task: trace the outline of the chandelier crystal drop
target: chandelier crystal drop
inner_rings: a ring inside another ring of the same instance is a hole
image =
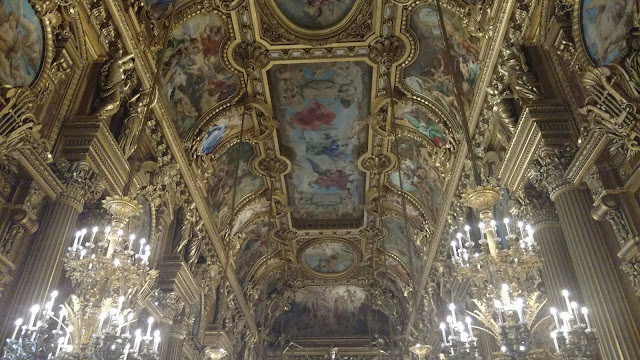
[[[56,303],[59,293],[55,290],[46,303],[33,305],[26,319],[20,318],[15,321],[15,328],[4,349],[3,359],[19,360],[36,359],[76,360],[93,359],[116,360],[152,360],[159,359],[158,351],[161,338],[160,330],[154,329],[154,318],[141,319],[142,301],[150,294],[157,272],[149,269],[151,248],[145,238],[137,240],[135,234],[127,234],[127,225],[131,217],[140,211],[140,205],[133,199],[126,197],[109,197],[104,202],[104,206],[112,215],[111,225],[102,229],[94,227],[77,231],[65,259],[66,272],[73,285],[73,291],[67,300]]]

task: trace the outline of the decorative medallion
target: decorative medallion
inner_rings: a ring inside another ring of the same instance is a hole
[[[630,30],[633,26],[635,13],[633,0],[582,0],[580,8],[580,18],[582,37],[585,49],[590,59],[598,66],[606,65],[616,61],[626,54],[627,46],[627,36]]]
[[[38,75],[42,66],[44,53],[44,40],[42,24],[28,0],[3,0],[0,4],[0,47],[0,83],[16,87],[22,87],[31,85]]]
[[[314,273],[318,275],[342,275],[348,272],[356,263],[358,259],[358,250],[353,246],[347,242],[335,240],[328,240],[326,241],[318,241],[311,243],[311,245],[303,249],[301,257],[305,265]]]

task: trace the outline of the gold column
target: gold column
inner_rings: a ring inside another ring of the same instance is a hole
[[[570,257],[575,267],[577,278],[582,291],[585,305],[592,308],[593,325],[596,329],[602,358],[607,360],[640,359],[639,334],[623,292],[617,272],[606,245],[606,241],[591,214],[592,200],[587,190],[576,187],[568,182],[564,176],[566,165],[571,161],[564,153],[544,153],[538,161],[536,171],[531,174],[532,180],[536,186],[543,186],[547,188],[555,205],[563,232],[565,236]],[[556,305],[563,307],[561,303]]]
[[[26,315],[30,306],[36,303],[42,305],[48,295],[59,282],[63,274],[63,258],[72,240],[78,216],[82,211],[85,201],[96,200],[103,190],[99,177],[90,169],[89,163],[83,162],[71,164],[63,162],[59,170],[61,179],[66,185],[66,191],[58,196],[56,200],[49,203],[45,211],[34,240],[34,248],[30,253],[22,272],[15,296],[14,295],[9,313],[19,316]],[[15,319],[9,318],[7,324],[12,323]]]

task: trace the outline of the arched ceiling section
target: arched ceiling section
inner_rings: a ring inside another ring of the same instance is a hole
[[[250,201],[249,195],[259,191],[263,186],[262,178],[254,173],[253,161],[256,156],[255,148],[247,142],[236,142],[216,157],[210,155],[198,162],[203,168],[199,169],[203,177],[203,187],[210,215],[220,229],[225,229],[232,223],[231,219],[244,202]]]
[[[230,36],[233,32],[228,18],[220,12],[211,12],[199,13],[187,18],[173,29],[166,48],[162,53],[162,81],[165,86],[166,94],[172,107],[174,123],[178,134],[181,138],[186,138],[202,116],[222,102],[239,93],[241,88],[241,81],[237,74],[230,70],[230,65],[221,54],[228,43]],[[158,6],[157,11],[163,11],[164,6]]]
[[[425,258],[443,215],[446,194],[456,163],[462,130],[449,70],[456,69],[463,74],[463,106],[470,107],[480,71],[480,43],[465,28],[463,1],[442,0],[447,30],[451,39],[453,60],[445,55],[442,33],[436,20],[432,1],[415,0],[399,1],[367,0],[311,1],[259,0],[201,3],[194,0],[177,2],[176,22],[163,63],[163,75],[177,134],[200,184],[200,191],[209,210],[206,220],[217,233],[213,237],[231,257],[237,279],[261,328],[274,330],[265,336],[278,338],[284,328],[287,336],[332,338],[348,336],[367,338],[374,333],[389,334],[389,322],[406,325],[425,269]],[[167,17],[165,3],[149,1],[156,14]]]
[[[438,18],[438,13],[434,2],[429,2],[416,2],[405,10],[408,26],[406,30],[410,35],[410,39],[416,43],[414,56],[408,60],[408,65],[402,69],[403,84],[405,89],[437,106],[444,115],[456,121],[460,121],[460,110],[455,99],[454,81],[450,74],[455,70],[461,74],[462,82],[461,87],[462,91],[461,98],[468,111],[480,76],[480,61],[481,45],[478,39],[472,36],[466,26],[461,14],[464,10],[454,4],[443,1],[442,9],[446,31],[450,40],[451,57],[447,55],[443,34]]]

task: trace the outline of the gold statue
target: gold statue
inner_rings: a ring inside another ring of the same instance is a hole
[[[103,66],[102,71],[102,80],[100,84],[97,114],[100,118],[107,118],[112,116],[118,112],[121,100],[126,90],[131,86],[133,74],[131,70],[134,68],[134,55],[131,54],[119,57],[112,60]]]
[[[136,95],[128,101],[127,106],[129,115],[124,121],[122,129],[119,138],[119,145],[124,154],[125,158],[129,158],[137,148],[139,138],[144,122],[147,108],[153,105],[157,98],[156,92],[151,98],[149,95],[149,89]]]

